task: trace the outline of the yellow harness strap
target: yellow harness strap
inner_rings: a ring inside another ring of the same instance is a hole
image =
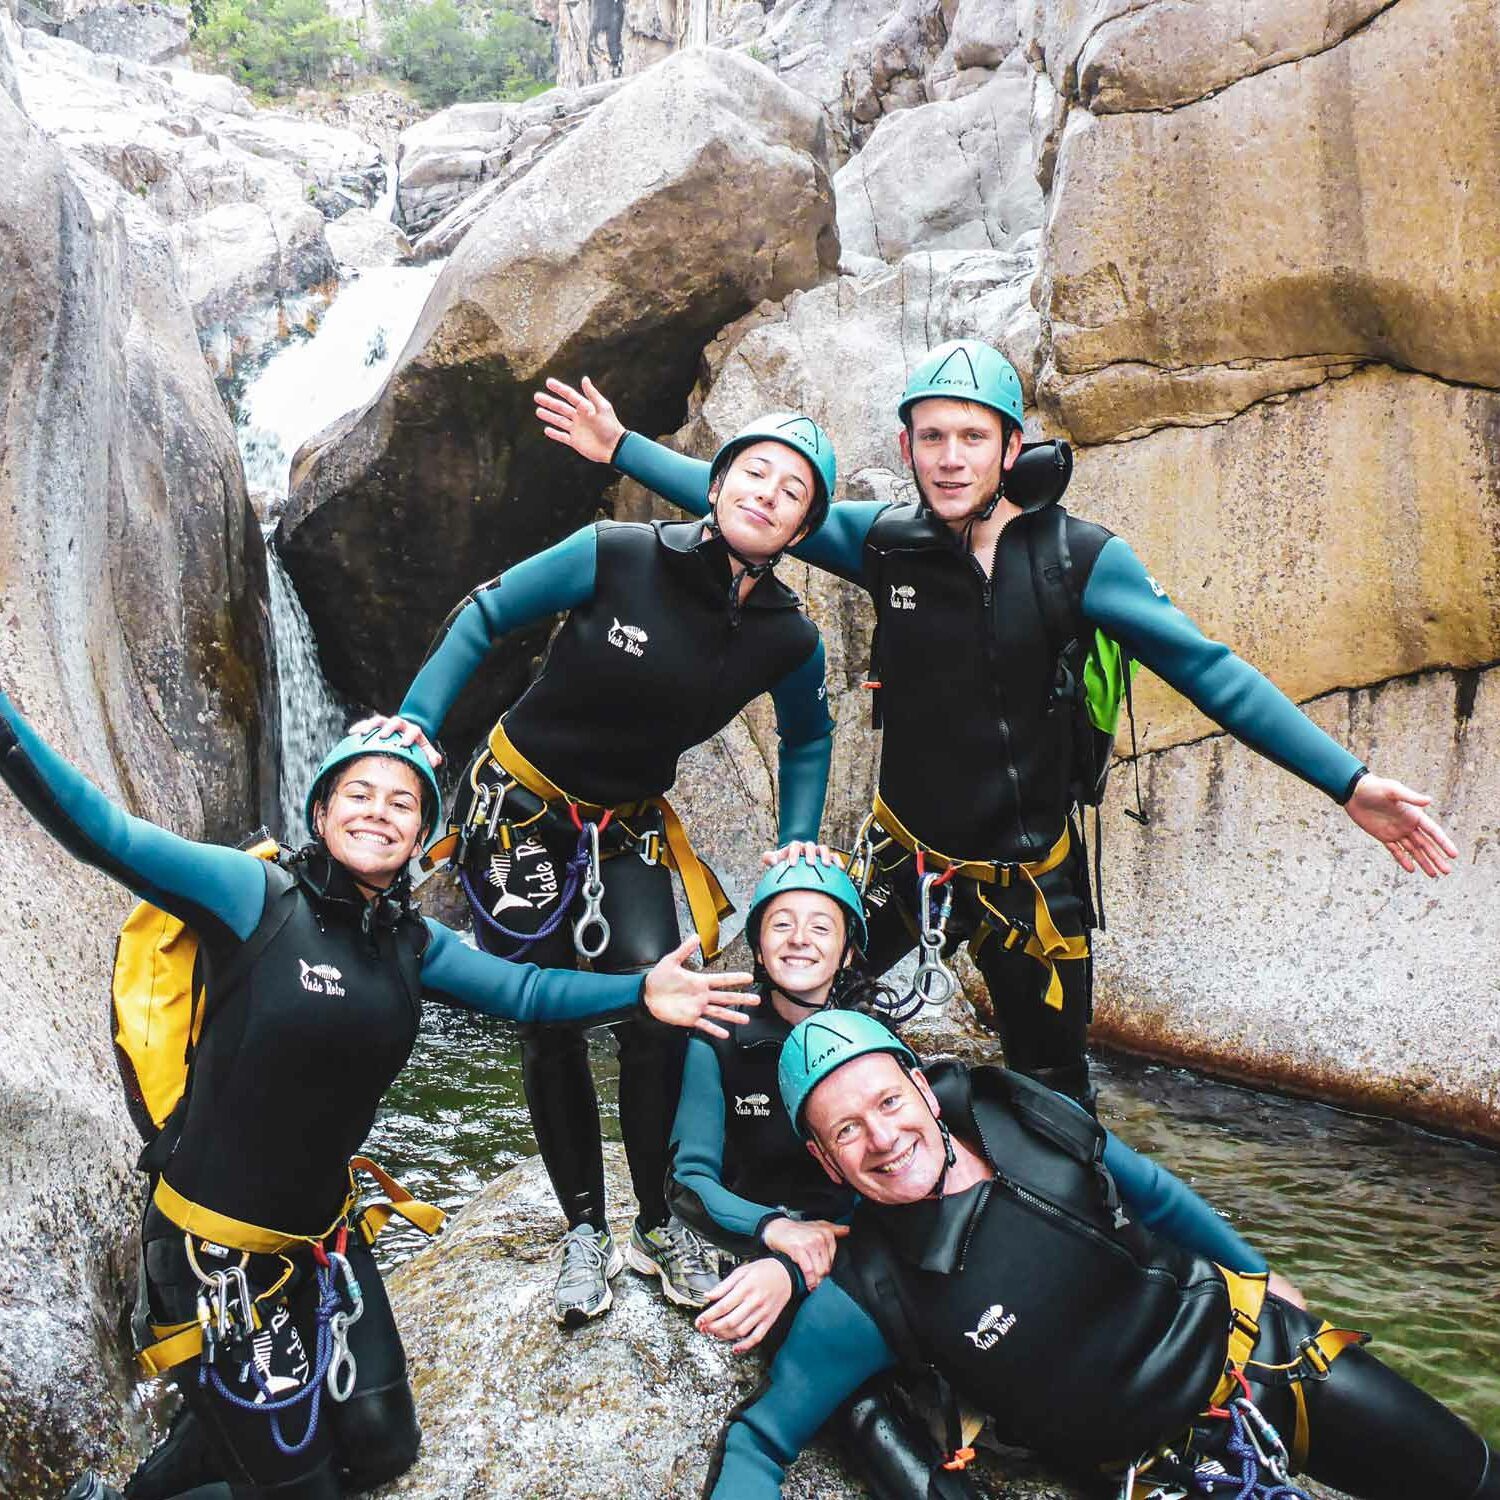
[[[1325,1319],[1315,1334],[1298,1346],[1296,1357],[1281,1364],[1273,1365],[1251,1360],[1247,1362],[1246,1370],[1281,1373],[1300,1371],[1304,1373],[1290,1380],[1295,1409],[1295,1425],[1290,1451],[1294,1469],[1300,1470],[1305,1464],[1309,1448],[1310,1430],[1306,1397],[1303,1387],[1306,1376],[1316,1379],[1325,1378],[1334,1360],[1347,1349],[1369,1342],[1370,1335],[1365,1332],[1335,1327]]]
[[[976,881],[976,897],[1001,926],[984,930],[971,944],[971,952],[977,953],[992,931],[1009,933],[1001,940],[1010,948],[1020,941],[1021,931],[985,896],[982,886],[993,883],[1007,888],[1017,876],[1029,883],[1034,894],[1033,926],[1022,947],[1023,953],[1046,966],[1049,978],[1043,1001],[1049,1008],[1061,1010],[1063,1002],[1062,985],[1055,966],[1058,962],[1087,958],[1089,950],[1086,935],[1066,937],[1058,932],[1038,879],[1060,866],[1070,851],[1070,834],[1067,827],[1046,855],[1039,860],[1015,864],[956,859],[919,842],[876,792],[872,817],[875,823],[898,843],[913,853],[922,851],[926,865],[942,871],[952,868],[957,875]]]
[[[150,1325],[156,1341],[136,1354],[137,1361],[144,1375],[152,1378],[162,1375],[175,1366],[198,1356],[201,1352],[203,1338],[202,1327],[195,1319],[186,1323],[169,1325]]]
[[[661,815],[665,845],[664,862],[679,875],[705,962],[720,953],[719,922],[734,909],[713,870],[697,855],[675,810],[665,798],[659,796],[617,806],[611,810],[623,818],[654,807]],[[545,802],[562,802],[574,805],[585,818],[595,822],[610,808],[570,796],[538,769],[513,744],[500,721],[493,728],[488,741],[491,757],[517,782]],[[428,850],[429,858],[451,857],[452,846],[446,837]]]
[[[366,1244],[372,1244],[378,1235],[394,1216],[399,1216],[428,1236],[436,1235],[445,1223],[446,1213],[437,1207],[417,1199],[377,1163],[365,1156],[356,1156],[350,1160],[351,1182],[353,1173],[362,1171],[374,1178],[386,1196],[387,1201],[373,1203],[364,1210],[359,1219],[360,1233]]]
[[[1268,1281],[1267,1274],[1241,1274],[1219,1265],[1229,1291],[1231,1320],[1224,1372],[1210,1399],[1210,1406],[1221,1406],[1238,1387],[1232,1371],[1244,1369],[1259,1335],[1259,1315],[1265,1299]]]

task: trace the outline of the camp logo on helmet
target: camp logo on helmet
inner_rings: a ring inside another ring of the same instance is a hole
[[[980,384],[967,350],[960,348],[953,351],[938,370],[929,378],[928,385],[935,387],[964,387],[972,391],[978,389]]]
[[[616,617],[607,634],[608,643],[635,657],[642,657],[644,654],[643,645],[649,638],[647,632],[639,626],[623,624]]]
[[[311,993],[343,996],[346,992],[340,982],[342,978],[341,971],[332,965],[322,964],[311,965],[299,958],[298,962],[301,970],[299,978],[303,988]]]
[[[736,1096],[735,1110],[737,1115],[745,1117],[770,1117],[770,1096],[761,1092],[747,1096]]]
[[[974,1329],[965,1331],[964,1336],[972,1341],[975,1347],[982,1351],[990,1349],[1013,1328],[1017,1320],[1017,1315],[1013,1313],[1007,1314],[1002,1304],[997,1303],[990,1306],[979,1318]]]
[[[907,611],[915,611],[917,607],[916,591],[913,585],[893,585],[890,590],[890,604],[893,609]]]
[[[781,425],[780,431],[790,440],[816,454],[820,452],[823,435],[817,424],[805,416],[798,416]]]

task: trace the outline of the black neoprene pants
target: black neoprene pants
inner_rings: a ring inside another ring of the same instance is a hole
[[[355,1388],[349,1402],[339,1404],[322,1391],[317,1435],[302,1453],[287,1456],[275,1447],[267,1414],[238,1408],[210,1385],[201,1384],[197,1359],[177,1367],[171,1374],[186,1403],[167,1437],[142,1464],[124,1491],[128,1500],[173,1500],[212,1485],[201,1500],[327,1500],[395,1478],[416,1460],[420,1436],[401,1343],[379,1271],[367,1246],[351,1244],[347,1253],[363,1294],[363,1314],[348,1330],[349,1347],[356,1360]],[[152,1208],[142,1229],[152,1321],[174,1323],[194,1318],[200,1284],[187,1259],[183,1233]],[[316,1349],[317,1286],[309,1251],[294,1256],[296,1271],[282,1294],[288,1319],[280,1319],[281,1295],[261,1305],[272,1346],[266,1363],[279,1374]],[[277,1256],[253,1256],[246,1269],[253,1295],[272,1285],[285,1268]],[[283,1438],[295,1445],[307,1430],[309,1401],[282,1415]],[[253,1401],[257,1393],[254,1381],[225,1362],[218,1373],[230,1390]],[[223,1264],[206,1253],[199,1258],[206,1270]]]
[[[1006,915],[1030,924],[1034,919],[1034,891],[1023,879],[1006,887],[955,876],[953,907],[947,926],[949,955],[967,940],[988,991],[989,1007],[976,1006],[981,1020],[996,1031],[1002,1043],[1006,1065],[1092,1107],[1087,1050],[1088,1029],[1092,1014],[1092,959],[1061,960],[1055,967],[1063,990],[1060,1010],[1044,1005],[1049,976],[1046,966],[1016,947],[1007,951],[998,924],[982,903],[980,895]],[[866,955],[870,971],[878,976],[894,966],[917,946],[919,885],[913,857],[894,845],[887,865],[873,883],[868,915],[870,937]],[[1053,920],[1062,936],[1084,933],[1083,866],[1076,849],[1058,869],[1039,878]]]
[[[1303,1382],[1308,1411],[1309,1448],[1305,1471],[1310,1478],[1367,1500],[1500,1500],[1500,1460],[1491,1455],[1483,1439],[1446,1407],[1360,1347],[1343,1351],[1333,1362],[1327,1380]],[[1261,1334],[1251,1359],[1275,1365],[1294,1357],[1296,1343],[1319,1328],[1317,1319],[1273,1296],[1266,1301],[1261,1317]],[[1288,1386],[1259,1386],[1253,1364],[1247,1369],[1256,1403],[1288,1440],[1295,1427],[1294,1398]]]
[[[521,1026],[523,1085],[540,1153],[570,1229],[584,1223],[607,1228],[599,1107],[587,1051],[586,1028],[555,1025]],[[619,1054],[619,1110],[622,1134],[643,1231],[665,1223],[669,1212],[665,1196],[668,1141],[680,1088],[688,1033],[641,1015],[612,1025]],[[681,941],[670,873],[664,865],[646,865],[630,847],[608,857],[610,839],[605,837],[603,912],[610,925],[610,942],[591,966],[600,973],[644,972]],[[563,819],[549,817],[533,827],[531,843],[520,845],[507,875],[507,890],[534,894],[542,882],[525,874],[549,862],[558,880],[577,847],[577,833]],[[551,968],[576,968],[572,923],[580,908],[575,901],[567,921],[521,955],[527,961]],[[516,943],[476,920],[475,934],[484,949],[508,957],[516,954]],[[500,913],[517,929],[532,915],[517,907]],[[476,871],[475,888],[494,899],[502,889],[491,882],[481,885]]]

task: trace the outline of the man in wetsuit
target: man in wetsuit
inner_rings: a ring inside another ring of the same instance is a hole
[[[1118,535],[1062,512],[1055,502],[1071,470],[1066,445],[1041,445],[1021,462],[1022,391],[1016,372],[997,351],[974,339],[934,348],[913,370],[900,403],[900,451],[913,472],[919,499],[909,504],[842,501],[793,554],[858,584],[870,594],[877,618],[874,675],[884,730],[877,796],[869,829],[877,872],[867,891],[871,972],[882,973],[913,949],[924,918],[920,876],[952,872],[948,947],[966,938],[990,992],[994,1020],[1010,1066],[1090,1104],[1086,1044],[1093,997],[1087,932],[1093,924],[1085,861],[1072,833],[1078,723],[1058,702],[1059,650],[1036,573],[1039,561],[1063,575],[1073,638],[1090,642],[1100,630],[1176,688],[1219,725],[1328,795],[1407,870],[1444,875],[1456,848],[1423,809],[1429,799],[1370,771],[1314,724],[1260,673],[1196,629]],[[586,457],[609,462],[691,513],[705,509],[706,466],[625,430],[591,382],[580,391],[552,380],[536,402],[553,435]]]
[[[731,1416],[705,1490],[719,1500],[764,1500],[778,1494],[785,1467],[848,1393],[897,1362],[929,1364],[950,1384],[955,1405],[987,1416],[1004,1442],[1035,1449],[1076,1470],[1140,1474],[1133,1500],[1166,1483],[1169,1493],[1303,1495],[1279,1484],[1288,1465],[1365,1500],[1500,1500],[1500,1460],[1461,1419],[1358,1347],[1364,1338],[1309,1317],[1295,1291],[1184,1185],[1110,1136],[1073,1103],[1005,1069],[945,1062],[924,1073],[907,1047],[870,1016],[827,1011],[795,1027],[778,1065],[782,1099],[827,1175],[863,1197],[831,1273],[804,1303],[761,1392]],[[1265,1488],[1245,1488],[1247,1432],[1269,1457],[1252,1461]],[[1291,1437],[1289,1462],[1264,1423]]]

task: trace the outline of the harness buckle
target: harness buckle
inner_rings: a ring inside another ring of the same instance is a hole
[[[648,866],[654,867],[660,865],[662,858],[663,837],[660,829],[654,827],[647,830],[637,838],[637,853],[642,862]]]
[[[1299,1362],[1305,1369],[1298,1371],[1298,1378],[1309,1379],[1320,1382],[1328,1379],[1331,1367],[1331,1361],[1318,1342],[1318,1334],[1311,1334],[1304,1337],[1296,1347]]]
[[[1231,1332],[1240,1334],[1252,1340],[1258,1337],[1260,1329],[1259,1323],[1238,1307],[1232,1307],[1230,1316]]]

